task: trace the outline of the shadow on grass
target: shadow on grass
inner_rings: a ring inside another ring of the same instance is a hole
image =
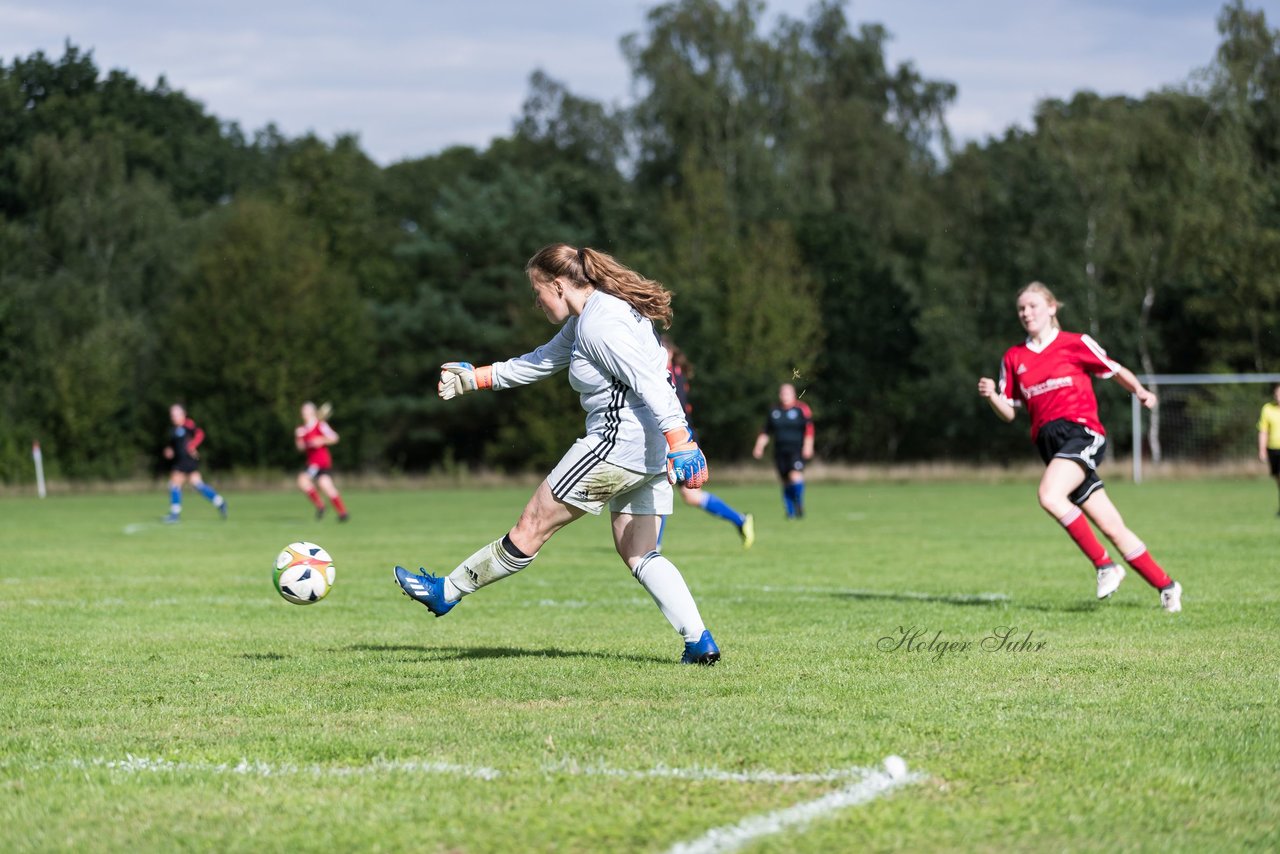
[[[1017,607],[1026,610],[1061,613],[1088,613],[1110,608],[1130,610],[1148,607],[1141,603],[1133,601],[1109,602],[1093,599],[1082,599],[1068,603],[1020,603]]]
[[[1003,594],[929,594],[914,592],[870,591],[841,591],[830,594],[837,598],[865,601],[891,601],[972,606],[1060,613],[1088,613],[1107,608],[1135,609],[1145,607],[1141,603],[1130,601],[1109,602],[1093,599],[1083,599],[1062,603],[1016,601]]]
[[[1002,594],[929,594],[914,592],[872,591],[840,591],[830,594],[837,598],[864,601],[887,600],[891,601],[931,603],[1002,608],[1012,605],[1012,599]]]
[[[334,650],[341,652],[398,652],[421,653],[423,658],[429,660],[471,660],[515,658],[592,658],[604,660],[627,660],[645,663],[668,663],[678,660],[673,657],[612,653],[590,650],[570,650],[554,648],[483,647],[437,646],[398,644],[357,644]]]

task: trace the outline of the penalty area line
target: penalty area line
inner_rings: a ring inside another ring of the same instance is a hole
[[[548,773],[558,773],[574,776],[607,777],[622,779],[677,779],[695,781],[777,784],[815,782],[844,782],[864,779],[873,770],[859,767],[808,773],[782,772],[767,770],[728,771],[712,767],[698,767],[682,768],[659,765],[649,769],[627,769],[613,768],[603,765],[582,765],[572,762],[560,762],[545,766]]]
[[[668,850],[668,854],[727,854],[766,836],[774,835],[789,830],[800,830],[809,824],[842,810],[868,803],[904,785],[924,779],[924,775],[916,773],[907,774],[903,765],[900,770],[871,771],[860,781],[818,798],[786,808],[746,818],[735,824],[714,828],[696,839],[678,843]]]

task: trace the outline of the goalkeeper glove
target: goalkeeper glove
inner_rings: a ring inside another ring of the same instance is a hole
[[[480,389],[492,388],[492,366],[484,366],[477,368],[467,362],[448,362],[441,365],[440,380],[438,386],[438,394],[441,399],[449,400],[456,396]]]
[[[670,483],[675,484],[681,483],[691,488],[699,488],[709,480],[709,470],[705,456],[693,438],[692,431],[687,428],[668,431],[665,435],[669,446],[667,457],[667,476]]]

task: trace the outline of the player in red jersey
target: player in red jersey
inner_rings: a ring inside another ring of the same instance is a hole
[[[298,450],[305,452],[307,468],[298,475],[298,485],[315,507],[317,521],[324,516],[325,505],[316,488],[317,484],[324,492],[337,512],[339,521],[344,523],[350,517],[331,475],[332,461],[329,446],[338,443],[339,437],[326,420],[331,410],[327,402],[318,409],[313,402],[308,401],[301,406],[302,425],[295,429],[295,443]]]
[[[1043,509],[1056,519],[1097,568],[1097,598],[1106,598],[1116,591],[1126,571],[1114,563],[1090,527],[1089,519],[1107,536],[1131,567],[1160,592],[1160,605],[1171,614],[1181,610],[1181,585],[1169,577],[1149,553],[1145,545],[1126,525],[1105,491],[1096,470],[1105,450],[1105,432],[1098,418],[1091,377],[1113,378],[1149,409],[1157,405],[1156,395],[1145,388],[1133,373],[1111,359],[1090,336],[1061,331],[1057,318],[1059,303],[1047,286],[1035,281],[1021,290],[1016,301],[1019,319],[1027,333],[1026,340],[1005,352],[998,381],[983,377],[978,383],[978,392],[1004,422],[1013,421],[1017,408],[1025,405],[1031,419],[1031,437],[1047,466],[1039,486],[1039,501]]]
[[[687,505],[699,508],[734,525],[738,532],[744,549],[749,549],[755,541],[754,517],[750,513],[742,514],[705,488],[694,489],[685,484],[679,484],[679,493],[682,500]],[[691,417],[693,408],[689,396],[693,368],[683,351],[667,335],[663,335],[660,342],[667,353],[668,361],[667,369],[678,400],[689,422],[689,428],[694,437],[693,441],[699,441],[696,430],[692,425]],[[668,516],[662,516],[659,528],[657,550],[661,551]]]

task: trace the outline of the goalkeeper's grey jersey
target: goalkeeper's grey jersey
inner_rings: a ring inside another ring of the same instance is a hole
[[[658,340],[652,322],[618,297],[597,290],[589,297],[580,316],[570,317],[552,339],[529,354],[493,364],[493,389],[498,390],[533,383],[568,367],[571,388],[580,393],[581,404],[586,411],[586,439],[606,461],[630,470],[655,473],[664,471],[667,448],[664,431],[686,427],[686,421],[667,371],[667,355]]]

